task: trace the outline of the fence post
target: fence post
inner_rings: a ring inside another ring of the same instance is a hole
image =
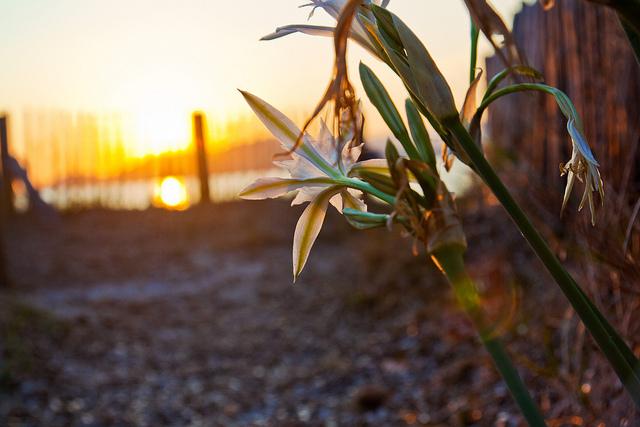
[[[210,203],[209,177],[206,158],[204,131],[204,114],[196,111],[193,115],[193,136],[195,141],[198,166],[198,174],[200,182],[200,195],[201,193],[200,203]]]
[[[9,217],[15,215],[15,210],[13,202],[12,178],[9,172],[8,162],[9,160],[7,130],[7,119],[5,115],[0,118],[0,155],[2,171],[2,208],[5,214]]]
[[[4,237],[3,228],[8,218],[15,213],[13,202],[13,193],[11,185],[12,179],[8,171],[8,161],[9,157],[8,152],[7,126],[6,125],[7,118],[3,115],[0,119],[0,167],[1,165],[0,181],[2,184],[2,188],[0,188],[0,197],[2,205],[0,208],[0,289],[4,289],[9,288],[9,282]]]

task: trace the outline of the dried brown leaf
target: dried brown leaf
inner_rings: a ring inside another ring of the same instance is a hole
[[[334,33],[334,41],[335,59],[333,73],[328,87],[323,97],[310,117],[303,126],[300,136],[292,151],[299,147],[301,143],[302,137],[313,119],[317,117],[327,104],[333,103],[333,111],[334,129],[339,129],[339,123],[342,116],[345,112],[350,115],[350,122],[355,127],[354,132],[356,136],[356,146],[361,142],[361,133],[359,128],[358,130],[359,122],[356,116],[357,108],[356,104],[355,91],[348,78],[346,54],[349,33],[353,19],[359,8],[362,0],[349,0],[342,10],[339,17]]]
[[[539,0],[540,3],[544,11],[551,9],[554,6],[555,2],[554,0]]]
[[[526,60],[518,48],[512,35],[503,20],[486,0],[464,0],[471,18],[492,45],[496,53],[509,68],[517,64],[526,65]],[[493,36],[503,36],[502,44],[506,47],[506,54],[498,45]]]

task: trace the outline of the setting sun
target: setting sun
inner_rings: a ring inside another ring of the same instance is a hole
[[[155,190],[156,201],[163,207],[176,210],[184,210],[189,206],[186,186],[184,182],[175,177],[165,177],[159,185],[157,183]]]

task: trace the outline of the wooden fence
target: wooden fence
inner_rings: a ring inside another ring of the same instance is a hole
[[[537,4],[526,6],[514,19],[513,31],[515,38],[527,57],[530,64],[543,73],[545,83],[563,90],[574,103],[582,120],[587,139],[596,158],[607,186],[618,194],[640,193],[640,152],[638,145],[640,138],[640,68],[630,48],[615,14],[608,8],[595,6],[580,0],[555,1],[555,7],[546,12]],[[566,121],[556,104],[553,97],[539,93],[527,93],[503,98],[490,107],[489,133],[496,144],[510,153],[548,184],[561,188],[564,182],[559,173],[558,164],[568,161],[571,156],[571,144],[566,129]],[[487,75],[492,76],[505,67],[496,56],[486,59]]]
[[[275,152],[282,151],[279,143],[261,131],[261,127],[252,122],[231,124],[225,136],[215,136],[221,126],[214,126],[201,137],[200,155],[206,154],[206,158],[198,159],[195,136],[191,141],[179,141],[179,149],[152,155],[132,154],[131,145],[141,143],[128,138],[121,115],[72,114],[67,111],[26,111],[18,121],[15,116],[7,119],[9,130],[9,154],[17,159],[22,167],[26,169],[30,180],[46,201],[62,209],[76,207],[145,208],[151,204],[153,181],[169,175],[181,176],[189,182],[190,200],[197,202],[202,196],[198,182],[203,161],[208,168],[212,200],[230,199],[242,187],[251,181],[247,175],[273,167],[270,159]],[[18,209],[27,209],[24,198],[25,190],[19,181],[14,181],[15,202]]]

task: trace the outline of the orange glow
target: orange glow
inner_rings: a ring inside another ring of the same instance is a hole
[[[191,131],[190,112],[185,108],[180,107],[181,101],[179,96],[168,93],[150,93],[145,97],[145,101],[141,104],[136,114],[134,135],[132,135],[133,143],[129,148],[129,155],[133,157],[143,157],[149,155],[158,155],[164,153],[185,150],[191,143]]]
[[[573,416],[571,419],[572,424],[577,425],[583,425],[583,420],[581,417],[577,416]]]
[[[161,183],[156,185],[154,193],[155,193],[156,204],[157,204],[168,209],[179,210],[184,210],[189,206],[186,186],[184,182],[175,177],[165,177]]]

